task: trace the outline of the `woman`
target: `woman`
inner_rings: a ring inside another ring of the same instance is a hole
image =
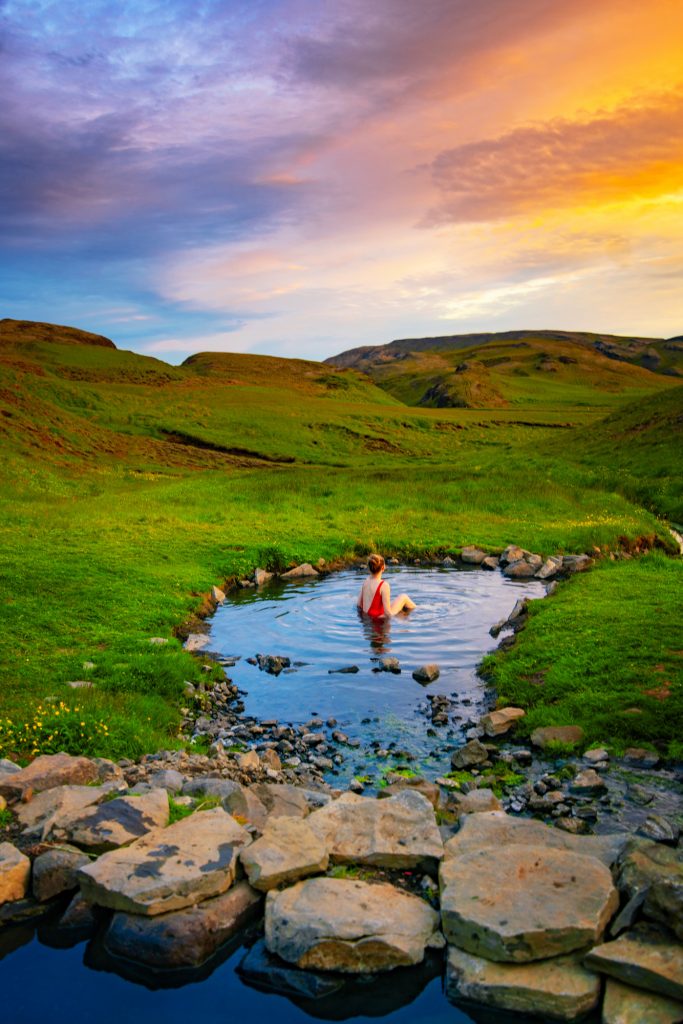
[[[416,606],[407,594],[401,594],[392,602],[390,596],[390,586],[388,581],[382,579],[382,574],[385,569],[385,560],[380,554],[370,554],[368,561],[368,567],[370,574],[363,584],[358,599],[358,607],[363,613],[375,618],[394,616],[401,611],[413,610]]]

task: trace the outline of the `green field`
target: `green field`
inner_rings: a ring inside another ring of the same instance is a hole
[[[543,369],[505,381],[505,404],[476,408],[405,405],[396,388],[381,387],[360,373],[313,362],[205,353],[178,367],[72,336],[0,321],[0,457],[4,484],[0,501],[0,577],[2,581],[0,757],[64,748],[121,757],[176,744],[183,679],[198,679],[201,670],[172,634],[197,609],[209,588],[255,568],[363,554],[372,548],[404,556],[456,552],[468,542],[499,550],[512,541],[545,554],[582,551],[596,545],[606,554],[648,537],[642,546],[674,549],[663,517],[682,519],[678,465],[683,421],[683,389],[677,379],[590,353],[590,374],[578,363],[558,363],[571,379]],[[644,561],[600,561],[596,570],[566,585],[554,600],[539,603],[515,650],[494,667],[500,695],[530,707],[529,722],[579,721],[591,737],[616,744],[646,741],[674,754],[681,723],[681,667],[672,635],[680,618],[681,561],[660,555]],[[513,680],[543,669],[557,642],[548,688],[525,689]],[[633,680],[650,681],[656,664],[666,665],[668,696],[647,694]],[[584,670],[610,647],[613,667],[599,679]],[[613,701],[641,711],[609,717],[604,697]],[[66,682],[90,678],[96,686],[75,696]],[[647,627],[648,644],[632,644],[630,638]],[[570,631],[581,658],[561,638]],[[149,645],[155,635],[171,639],[165,646]],[[576,600],[591,613],[578,615]]]

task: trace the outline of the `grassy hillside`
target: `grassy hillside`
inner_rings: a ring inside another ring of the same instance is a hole
[[[584,379],[577,363],[562,364],[564,377],[536,368],[537,379],[520,375],[513,402],[484,409],[410,407],[360,373],[305,361],[204,352],[178,368],[69,333],[28,327],[0,330],[0,465],[4,477],[0,506],[0,587],[2,591],[0,755],[66,747],[121,756],[175,743],[183,680],[199,677],[198,667],[173,638],[173,629],[198,606],[209,587],[255,567],[341,556],[376,548],[406,556],[456,551],[467,542],[499,549],[513,541],[544,553],[616,547],[620,538],[669,536],[654,512],[676,506],[674,473],[659,504],[615,482],[615,422],[643,441],[642,455],[622,467],[629,481],[642,471],[644,488],[654,487],[661,466],[675,465],[680,443],[679,392],[660,390],[675,381],[623,365],[598,388]],[[674,598],[655,594],[635,572],[631,578],[643,617],[657,623],[656,608]],[[67,681],[85,677],[96,683],[93,691],[80,691],[75,733],[64,734],[74,707]],[[671,405],[671,419],[649,432],[638,416],[663,407]],[[581,582],[597,608],[603,600],[600,569]],[[39,703],[50,695],[71,710],[56,718]],[[653,399],[619,411],[628,399],[647,391]],[[602,643],[599,630],[586,637],[588,647]],[[610,637],[619,638],[620,622],[609,621]],[[166,646],[149,645],[152,636],[171,638]],[[541,397],[536,380],[555,382]],[[651,721],[646,739],[660,739]],[[670,642],[655,630],[652,644]],[[610,409],[616,419],[598,422]]]

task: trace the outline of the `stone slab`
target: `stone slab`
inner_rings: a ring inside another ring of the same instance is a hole
[[[0,905],[23,899],[28,890],[31,868],[31,863],[28,857],[23,854],[12,844],[3,841],[0,845]]]
[[[165,827],[169,820],[169,808],[168,795],[166,789],[156,788],[136,796],[123,796],[62,818],[51,830],[50,834],[55,840],[69,842],[95,853],[102,853],[127,845],[156,828]]]
[[[62,819],[91,806],[96,805],[113,793],[121,790],[119,782],[107,782],[100,786],[87,786],[73,785],[57,786],[36,795],[29,803],[17,805],[15,812],[18,820],[24,826],[23,835],[32,838],[46,840],[54,827],[58,826]]]
[[[10,802],[21,800],[30,799],[31,795],[60,785],[86,784],[97,781],[99,777],[98,765],[86,757],[73,757],[63,752],[53,755],[40,755],[21,771],[0,775],[0,794]]]
[[[265,892],[282,884],[325,871],[329,861],[327,846],[305,820],[291,817],[276,817],[266,825],[263,835],[240,852],[240,859],[251,885],[258,890]]]
[[[640,926],[623,934],[613,941],[594,947],[584,960],[586,966],[615,978],[620,981],[683,1002],[683,945],[657,929]]]
[[[680,1024],[683,1020],[683,1003],[624,984],[612,978],[607,978],[602,1013],[602,1024]]]
[[[199,812],[163,829],[156,829],[127,847],[104,854],[93,863],[78,872],[82,891],[90,902],[117,910],[152,915],[164,913],[197,903],[226,891],[234,881],[239,851],[251,841],[248,834],[222,807]]]

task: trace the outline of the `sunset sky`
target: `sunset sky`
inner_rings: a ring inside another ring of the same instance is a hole
[[[110,336],[118,345],[174,362],[202,350],[256,352],[321,359],[353,346],[404,337],[524,328],[561,328],[664,337],[683,334],[683,2],[676,0],[297,0],[0,0],[0,316],[70,324]]]

